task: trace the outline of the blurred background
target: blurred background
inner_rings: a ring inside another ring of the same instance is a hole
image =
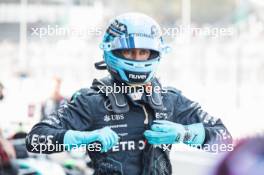
[[[94,62],[102,60],[102,51],[98,48],[109,19],[122,13],[131,11],[142,12],[154,18],[160,23],[166,42],[172,47],[172,51],[163,57],[157,75],[165,85],[174,86],[191,99],[199,102],[205,110],[214,116],[221,118],[235,139],[239,139],[264,134],[263,116],[264,94],[264,2],[260,0],[156,0],[149,1],[145,0],[138,1],[128,0],[28,0],[0,0],[0,81],[4,86],[4,98],[0,103],[0,124],[6,136],[20,129],[27,131],[42,117],[44,102],[53,95],[61,99],[70,97],[74,92],[83,87],[89,87],[94,77],[99,78],[107,74],[107,71],[99,71],[94,68]]]

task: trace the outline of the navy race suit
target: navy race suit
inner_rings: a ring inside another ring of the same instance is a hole
[[[111,78],[107,77],[100,80],[94,80],[93,84],[91,88],[82,89],[75,93],[69,103],[60,107],[58,111],[34,126],[28,135],[26,141],[27,149],[32,152],[40,152],[39,146],[43,143],[49,145],[63,144],[64,135],[67,130],[90,131],[98,129],[107,126],[111,127],[121,138],[118,144],[106,153],[101,153],[97,151],[87,151],[92,161],[95,172],[94,174],[102,175],[106,174],[111,175],[115,174],[126,175],[156,174],[163,175],[171,174],[171,166],[169,158],[169,149],[163,149],[162,146],[153,146],[147,143],[143,135],[144,131],[150,127],[152,120],[167,120],[185,125],[196,123],[203,123],[205,128],[206,136],[205,143],[217,143],[222,142],[227,143],[231,143],[231,136],[221,121],[211,116],[206,112],[202,110],[199,104],[188,99],[182,95],[178,90],[171,88],[161,88],[165,91],[158,93],[154,92],[150,95],[144,95],[139,101],[133,100],[130,95],[119,93],[115,94],[111,93],[106,96],[106,89],[116,83]],[[61,150],[44,150],[43,153],[50,153],[62,151]],[[161,86],[155,78],[152,82],[152,86]],[[165,148],[170,148],[171,145],[165,145]]]

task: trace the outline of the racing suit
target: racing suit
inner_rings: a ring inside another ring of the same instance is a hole
[[[96,151],[87,151],[92,161],[96,175],[112,174],[129,175],[152,174],[166,175],[171,173],[171,166],[169,158],[169,149],[162,149],[162,146],[155,146],[148,144],[143,135],[144,131],[149,128],[153,120],[166,120],[186,125],[196,123],[202,123],[205,129],[206,137],[204,143],[218,143],[223,141],[225,144],[233,142],[231,136],[221,121],[211,116],[206,112],[202,110],[198,103],[191,101],[180,93],[177,89],[171,88],[162,88],[165,92],[154,92],[149,95],[144,94],[140,100],[135,100],[127,94],[119,93],[112,93],[106,94],[108,87],[115,85],[116,81],[108,77],[98,80],[94,80],[93,85],[89,88],[82,89],[75,93],[68,104],[61,106],[57,112],[34,126],[26,138],[26,143],[28,151],[35,152],[40,152],[41,143],[49,145],[63,144],[64,133],[68,130],[91,131],[108,126],[118,134],[120,138],[119,142],[107,152],[103,153]],[[54,150],[41,150],[42,153],[47,153],[60,152],[61,150],[52,149]],[[157,79],[152,80],[152,86],[161,86]],[[172,145],[166,146],[167,148]]]

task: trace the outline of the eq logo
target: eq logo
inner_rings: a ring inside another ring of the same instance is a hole
[[[168,114],[166,113],[161,112],[157,112],[155,115],[156,119],[168,119]]]

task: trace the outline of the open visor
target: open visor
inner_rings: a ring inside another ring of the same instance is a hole
[[[164,47],[161,41],[161,39],[152,37],[144,36],[132,35],[127,36],[116,37],[110,42],[103,43],[99,46],[104,50],[107,51],[111,51],[119,49],[127,49],[138,48],[154,50],[154,51],[161,52],[163,51]]]

